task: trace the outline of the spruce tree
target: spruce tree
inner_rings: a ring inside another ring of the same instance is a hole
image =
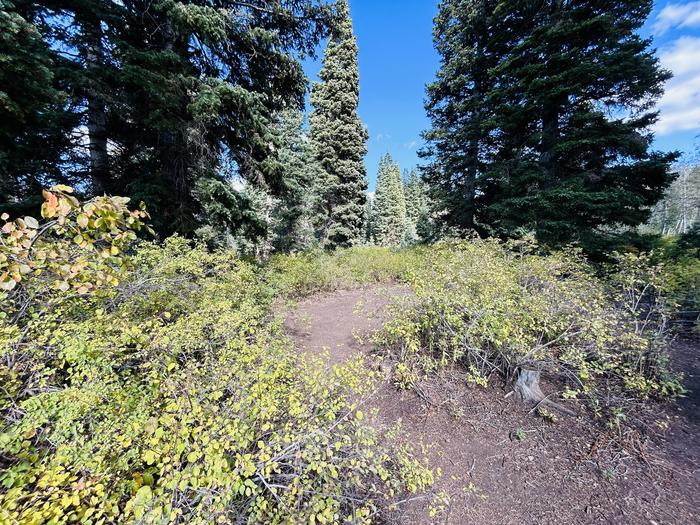
[[[374,203],[374,195],[368,193],[366,200],[365,212],[364,216],[365,232],[365,242],[369,244],[375,244],[375,230]]]
[[[78,124],[78,119],[66,106],[68,95],[58,81],[54,70],[65,65],[60,56],[44,41],[38,26],[32,20],[34,13],[31,7],[4,0],[0,0],[0,99],[0,212],[10,211],[11,215],[35,214],[42,201],[41,188],[57,184],[75,184],[78,180],[65,168],[72,160],[69,155],[72,145],[71,133]]]
[[[274,246],[277,251],[292,252],[307,250],[314,245],[314,233],[312,225],[311,207],[313,197],[311,189],[314,179],[318,172],[308,136],[303,126],[304,118],[303,112],[296,110],[289,110],[281,113],[276,131],[280,136],[280,149],[278,156],[283,171],[284,190],[275,204],[272,214],[274,223]]]
[[[378,245],[394,247],[401,245],[404,241],[407,223],[406,205],[400,168],[387,153],[380,161],[375,198],[373,209],[373,215],[374,233]]]
[[[404,191],[406,207],[406,220],[405,243],[409,245],[427,241],[432,237],[429,233],[431,229],[430,224],[430,214],[426,184],[420,178],[415,168],[407,172],[404,178]]]
[[[652,7],[652,0],[615,0],[604,2],[589,0],[507,0],[491,5],[485,0],[463,1],[487,7],[483,31],[487,72],[479,97],[486,118],[476,129],[469,103],[461,108],[457,94],[461,88],[472,93],[481,75],[469,67],[460,72],[459,39],[473,39],[473,27],[464,23],[458,12],[441,12],[449,19],[443,23],[450,46],[442,51],[444,78],[439,78],[430,101],[437,112],[448,111],[450,126],[434,127],[438,138],[427,136],[449,154],[446,160],[433,156],[448,201],[461,202],[460,190],[448,180],[456,173],[450,159],[477,159],[476,223],[483,231],[513,236],[530,229],[546,244],[561,245],[575,240],[595,251],[613,230],[621,231],[647,221],[651,208],[672,180],[668,167],[675,155],[651,151],[651,127],[658,115],[650,110],[669,74],[662,70],[650,47],[651,42],[638,34]],[[481,145],[477,157],[457,131],[475,129]],[[459,0],[448,0],[443,5],[452,5]]]
[[[488,72],[503,58],[506,49],[501,36],[493,31],[495,11],[498,0],[443,0],[434,23],[434,44],[441,58],[441,67],[437,74],[437,79],[427,87],[426,109],[433,128],[424,133],[427,147],[418,153],[429,162],[423,169],[423,176],[429,184],[435,207],[445,228],[455,228],[466,231],[474,228],[477,211],[477,198],[483,183],[484,162],[493,145],[488,99],[496,86],[494,79]]]
[[[36,149],[36,166],[42,157],[62,175],[72,177],[85,198],[103,192],[125,195],[147,204],[155,228],[164,236],[176,232],[191,235],[203,225],[230,232],[242,228],[252,214],[245,207],[249,201],[231,188],[230,175],[238,176],[277,195],[285,192],[284,171],[276,154],[283,148],[274,129],[276,115],[288,108],[302,109],[308,84],[298,57],[311,55],[337,19],[334,7],[321,0],[296,0],[292,2],[172,0],[145,2],[138,0],[63,0],[59,2],[1,0],[0,25],[16,13],[39,30],[35,38],[28,30],[17,33],[25,40],[14,46],[10,32],[0,44],[0,54],[9,49],[11,62],[19,65],[35,53],[36,84],[60,89],[63,96],[58,107],[50,96],[44,99],[45,108],[58,109],[76,122],[67,129],[84,132],[80,140],[66,133],[72,142],[70,151]],[[6,133],[16,141],[41,143],[45,127],[18,128],[5,118],[0,119],[0,141]],[[49,182],[40,165],[33,168],[32,176]],[[22,200],[36,190],[22,188],[12,199]],[[2,70],[0,92],[7,92]],[[11,157],[21,162],[20,151],[15,149]],[[48,61],[34,52],[48,53]]]
[[[688,233],[696,224],[700,223],[700,165],[683,165],[678,167],[678,177],[667,190],[662,200],[654,207],[650,221],[645,229],[663,235],[682,235]]]
[[[337,28],[333,32],[326,48],[320,73],[320,81],[313,85],[311,95],[313,110],[310,117],[310,135],[320,172],[315,184],[315,222],[318,240],[326,248],[346,247],[359,243],[364,236],[363,223],[367,185],[364,159],[368,135],[358,115],[359,89],[358,50],[347,1],[341,0],[338,5],[341,18]]]

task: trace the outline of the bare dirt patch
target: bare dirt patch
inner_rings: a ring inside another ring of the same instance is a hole
[[[396,297],[409,293],[408,288],[402,285],[387,285],[334,292],[314,296],[299,303],[286,317],[284,325],[285,331],[294,338],[296,349],[314,355],[320,355],[329,351],[329,365],[341,364],[359,353],[366,353],[372,348],[369,338],[375,331],[381,328],[387,319],[386,307]]]
[[[377,424],[388,427],[401,422],[400,438],[430,459],[431,466],[443,472],[435,491],[446,491],[452,499],[448,511],[432,519],[427,516],[429,500],[411,502],[389,519],[395,523],[498,524],[693,524],[700,523],[700,365],[697,343],[681,342],[676,345],[677,367],[687,372],[691,395],[680,404],[660,412],[669,426],[663,437],[661,428],[652,429],[655,439],[630,431],[618,436],[603,434],[588,417],[566,418],[551,424],[530,413],[530,408],[505,397],[507,390],[497,383],[488,388],[469,387],[461,370],[446,370],[441,377],[421,383],[417,392],[399,391],[387,381],[371,401],[378,410]],[[329,366],[337,365],[360,353],[368,354],[372,367],[375,363],[368,335],[380,328],[387,317],[386,307],[394,297],[408,294],[405,286],[380,286],[316,296],[300,302],[286,318],[285,327],[300,351],[316,354],[329,353]]]

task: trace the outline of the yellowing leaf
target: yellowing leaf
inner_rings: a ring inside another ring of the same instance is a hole
[[[8,278],[7,279],[3,277],[0,281],[0,289],[8,291],[10,291],[14,289],[17,283],[14,279]]]
[[[141,519],[145,513],[147,505],[151,502],[152,498],[152,491],[150,487],[144,484],[137,492],[134,499],[134,514],[137,519]]]
[[[39,227],[39,223],[34,217],[28,216],[24,216],[24,221],[27,227],[33,229],[38,229]]]
[[[149,465],[153,465],[155,463],[156,459],[156,453],[152,450],[148,450],[144,453],[143,457],[144,461]]]

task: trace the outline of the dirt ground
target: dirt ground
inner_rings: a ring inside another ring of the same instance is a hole
[[[487,525],[602,524],[700,525],[700,345],[680,341],[674,348],[675,367],[685,372],[690,395],[675,406],[656,408],[646,421],[663,422],[649,427],[645,435],[630,430],[622,435],[603,434],[587,416],[550,423],[530,413],[530,408],[513,400],[504,385],[494,384],[488,388],[468,387],[464,375],[458,370],[446,370],[442,377],[420,384],[417,392],[399,391],[387,381],[371,402],[378,410],[377,425],[388,426],[401,422],[401,437],[429,459],[431,466],[443,472],[434,490],[448,492],[452,501],[446,512],[431,520],[427,515],[429,499],[409,502],[390,521],[403,524],[480,524]],[[315,353],[330,352],[329,368],[361,353],[368,355],[368,366],[378,366],[367,336],[382,326],[387,317],[386,307],[396,296],[406,296],[408,290],[399,286],[376,287],[315,296],[299,303],[287,317],[284,326],[301,352]]]

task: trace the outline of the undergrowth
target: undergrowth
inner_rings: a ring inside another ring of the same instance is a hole
[[[620,425],[626,405],[678,395],[683,390],[667,363],[666,307],[659,270],[643,256],[621,255],[609,280],[602,281],[579,253],[541,254],[535,244],[472,240],[399,250],[363,246],[339,252],[276,256],[262,269],[227,252],[212,252],[175,236],[161,245],[142,242],[134,248],[135,234],[147,214],[127,211],[125,199],[105,198],[81,205],[68,187],[47,191],[43,225],[29,217],[4,224],[0,246],[0,385],[0,522],[5,523],[370,523],[394,502],[429,489],[434,473],[366,422],[358,403],[374,384],[372,376],[359,360],[327,371],[321,362],[298,356],[272,316],[274,300],[377,283],[400,282],[412,288],[380,336],[379,344],[398,359],[393,379],[408,388],[421,377],[448,365],[462,366],[470,382],[485,386],[493,375],[510,381],[523,369],[543,370],[562,385],[561,397],[583,399],[593,411]]]
[[[55,284],[52,272],[61,271],[62,264],[37,272],[38,266],[18,274],[13,290],[2,292],[3,311],[14,313],[0,318],[0,411],[3,423],[0,439],[0,522],[26,524],[53,523],[369,523],[390,503],[426,489],[433,481],[432,471],[369,426],[357,404],[373,381],[359,361],[329,372],[317,362],[300,358],[269,315],[273,291],[255,267],[226,252],[211,253],[180,238],[171,238],[161,246],[143,242],[132,256],[120,256],[107,283],[86,287],[87,269],[116,255],[82,246],[73,235],[48,235],[23,251],[6,252],[11,265],[19,255],[31,263],[34,248],[81,261],[83,271]],[[102,243],[110,230],[82,218],[79,208],[65,208],[64,229],[85,228],[85,236]],[[128,231],[127,221],[112,224],[112,232]],[[33,229],[37,221],[23,221]],[[103,273],[103,262],[93,268]],[[84,284],[74,287],[71,278]]]
[[[422,264],[429,249],[425,247],[419,247],[403,250],[397,250],[373,246],[363,246],[342,250],[332,253],[318,250],[306,253],[274,256],[269,262],[266,268],[268,279],[281,296],[296,298],[311,295],[318,292],[327,292],[376,283],[399,282],[406,282],[411,272]]]
[[[491,240],[474,240],[465,242],[441,243],[425,253],[426,260],[410,273],[408,281],[415,295],[396,306],[392,319],[378,339],[378,344],[398,359],[394,379],[400,386],[410,387],[421,377],[447,365],[458,364],[464,368],[469,382],[485,386],[492,376],[512,381],[521,370],[540,370],[563,386],[555,397],[584,400],[595,414],[619,418],[622,407],[651,398],[670,398],[683,392],[678,378],[669,371],[666,349],[668,342],[665,307],[652,283],[641,280],[642,274],[632,272],[644,266],[644,260],[628,255],[617,267],[616,280],[602,281],[580,254],[558,252],[542,256],[534,243],[522,241],[505,244]]]

